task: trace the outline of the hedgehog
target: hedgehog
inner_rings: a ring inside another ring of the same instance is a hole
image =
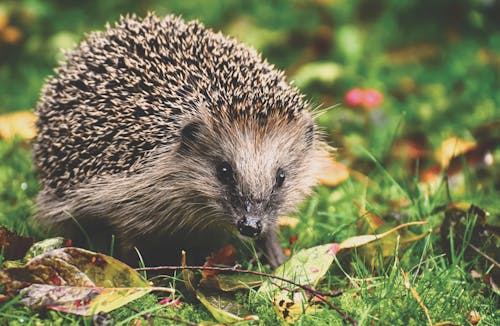
[[[122,17],[112,26],[108,24],[105,31],[89,33],[80,44],[65,54],[65,59],[46,82],[36,107],[38,133],[33,148],[35,166],[40,178],[41,190],[36,201],[36,220],[49,229],[78,241],[108,241],[114,235],[119,257],[137,262],[137,249],[146,263],[170,263],[179,258],[181,250],[198,260],[235,238],[254,239],[270,265],[276,267],[286,259],[279,241],[277,222],[279,216],[290,213],[311,191],[323,158],[330,149],[322,139],[309,104],[297,88],[287,81],[284,74],[264,59],[255,50],[204,26],[198,21],[185,22],[181,17],[171,15],[162,18],[150,13],[142,19],[132,14]]]

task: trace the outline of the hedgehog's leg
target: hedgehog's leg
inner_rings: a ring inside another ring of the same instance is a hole
[[[283,252],[281,245],[278,239],[277,233],[275,230],[271,230],[264,235],[260,240],[260,242],[264,250],[264,252],[267,258],[269,263],[273,269],[279,266],[285,261],[286,257]]]

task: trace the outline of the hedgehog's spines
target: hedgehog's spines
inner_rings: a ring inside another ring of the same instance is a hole
[[[89,33],[78,47],[67,52],[65,61],[55,70],[56,74],[45,84],[37,108],[39,134],[34,149],[35,160],[40,173],[43,186],[63,194],[76,185],[104,174],[138,172],[153,148],[173,145],[184,121],[196,116],[200,107],[204,107],[211,112],[210,118],[219,123],[227,123],[227,120],[256,119],[264,124],[269,119],[283,118],[292,121],[305,107],[302,97],[296,88],[287,84],[283,73],[276,70],[256,52],[219,33],[215,33],[197,21],[186,23],[179,17],[169,16],[162,19],[151,13],[139,20],[135,15],[124,15],[113,25],[108,24],[105,31]]]

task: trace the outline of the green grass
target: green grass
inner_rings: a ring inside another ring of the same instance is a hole
[[[449,259],[439,246],[439,235],[435,231],[442,224],[443,212],[428,217],[433,233],[404,251],[394,248],[394,253],[385,264],[377,265],[373,270],[365,264],[363,255],[354,253],[342,256],[321,286],[326,290],[344,289],[345,293],[332,301],[359,321],[361,325],[376,323],[391,325],[421,325],[426,323],[426,318],[421,307],[405,286],[401,268],[409,274],[411,284],[419,294],[428,309],[433,322],[449,321],[458,324],[467,324],[467,315],[475,309],[482,317],[482,325],[497,325],[500,320],[498,310],[499,299],[486,284],[472,278],[470,272],[476,262],[464,260],[463,253],[457,252]],[[350,236],[358,234],[356,223],[359,213],[353,202],[365,202],[377,212],[390,211],[385,200],[373,200],[378,195],[385,199],[398,198],[414,191],[406,188],[393,179],[389,171],[377,170],[372,175],[378,186],[368,187],[352,179],[334,189],[319,188],[315,196],[306,203],[298,215],[303,219],[296,229],[284,229],[282,235],[283,243],[293,234],[300,234],[299,239],[292,249],[297,250],[319,244],[340,241]],[[29,160],[26,149],[19,148],[19,142],[4,143],[0,145],[6,149],[2,161],[2,172],[10,171],[12,178],[2,178],[3,182],[9,179],[15,190],[22,182],[34,183],[33,172],[28,164],[21,163]],[[50,321],[56,324],[80,323],[81,319],[73,316],[54,312],[34,312],[17,303],[8,307],[0,307],[0,320],[9,321],[12,325]],[[165,308],[158,305],[158,298],[154,295],[148,295],[132,305],[142,311],[152,309],[156,315],[164,314],[195,322],[212,319],[207,311],[199,304],[183,302],[178,308]],[[2,196],[3,207],[10,207],[1,221],[10,221],[9,226],[33,234],[26,221],[32,203],[30,198],[36,192],[17,191],[9,194],[11,204],[7,205],[6,195]],[[446,196],[434,192],[430,197],[422,195],[412,198],[413,204],[400,213],[406,216],[405,221],[418,219],[422,212],[432,212],[435,207],[446,202]],[[263,325],[274,324],[278,322],[271,303],[263,301],[251,293],[240,297],[241,302],[260,317]],[[299,325],[328,323],[341,325],[342,322],[337,313],[326,308],[316,314],[304,316],[298,321]],[[483,194],[475,193],[459,198],[477,203],[492,201],[499,193]],[[127,308],[122,308],[110,314],[117,320],[124,320],[137,314]],[[169,324],[167,320],[155,319],[155,324]]]
[[[441,239],[441,227],[446,215],[440,207],[459,202],[470,202],[489,212],[488,223],[499,226],[500,222],[500,134],[497,127],[487,128],[487,124],[500,120],[500,26],[491,9],[477,1],[441,1],[432,5],[417,1],[335,1],[331,4],[280,0],[271,4],[252,1],[221,1],[212,6],[200,5],[199,1],[150,1],[145,8],[131,1],[90,1],[80,5],[64,6],[56,1],[33,0],[17,4],[13,0],[0,5],[0,12],[7,9],[11,23],[20,28],[25,38],[17,45],[0,44],[0,113],[33,108],[44,79],[59,59],[58,47],[67,47],[80,39],[84,32],[100,28],[107,20],[113,20],[121,13],[155,9],[161,14],[172,12],[199,19],[208,25],[240,37],[244,41],[255,46],[274,64],[286,70],[291,80],[301,68],[307,69],[309,63],[334,63],[341,69],[338,77],[328,81],[314,75],[300,86],[313,104],[324,107],[337,106],[320,115],[318,120],[330,144],[338,148],[337,158],[371,180],[367,183],[355,175],[337,187],[318,187],[314,195],[303,204],[296,215],[301,221],[295,229],[284,228],[281,233],[282,244],[293,252],[316,245],[341,241],[349,237],[370,232],[368,227],[360,228],[360,205],[381,218],[387,228],[401,222],[427,220],[430,225],[410,228],[418,234],[430,229],[431,234],[416,243],[385,248],[390,254],[383,257],[379,248],[353,250],[341,255],[319,287],[324,290],[344,290],[343,294],[332,302],[364,325],[426,325],[427,319],[422,308],[405,284],[402,270],[409,275],[410,283],[428,310],[433,323],[448,321],[460,325],[468,325],[469,312],[477,311],[481,317],[480,325],[500,325],[500,301],[490,285],[472,276],[471,271],[491,272],[490,265],[478,254],[471,255],[465,248],[475,235],[470,226],[451,244],[452,252],[446,252]],[[20,233],[41,239],[47,236],[30,222],[39,185],[31,163],[30,145],[24,140],[0,140],[0,223]],[[460,165],[463,171],[447,183],[442,179],[430,186],[419,181],[420,174],[436,162],[433,154],[448,137],[468,139],[484,144],[486,140],[497,140],[489,148],[494,164],[480,169],[464,161]],[[31,311],[14,299],[0,306],[0,324],[21,325],[30,324],[93,324],[91,319],[50,311]],[[131,304],[141,311],[154,310],[154,314],[171,316],[194,322],[213,320],[208,311],[199,304],[185,300],[180,292],[182,304],[178,308],[159,306],[157,295],[150,294]],[[353,87],[376,88],[384,94],[384,104],[372,112],[349,108],[342,104],[344,94]],[[262,326],[280,323],[271,304],[251,292],[238,295],[240,302],[260,317]],[[339,314],[325,306],[318,313],[301,316],[297,325],[343,325]],[[393,146],[409,139],[426,141],[428,154],[412,163]],[[109,314],[117,321],[129,321],[139,316],[129,308],[121,308]],[[155,324],[177,324],[163,319],[154,319]],[[293,235],[300,235],[293,245],[288,244]],[[241,261],[243,267],[257,268],[246,261]]]

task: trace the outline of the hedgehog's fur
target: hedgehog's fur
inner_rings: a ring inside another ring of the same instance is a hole
[[[300,93],[286,82],[284,75],[260,57],[258,53],[219,33],[206,29],[198,22],[186,22],[172,15],[162,19],[150,14],[142,20],[133,17],[125,17],[104,32],[93,32],[75,49],[66,55],[67,59],[46,84],[36,108],[38,135],[34,147],[34,156],[42,187],[37,203],[37,220],[65,231],[76,218],[84,227],[116,234],[125,257],[134,245],[147,253],[167,244],[176,258],[181,247],[203,255],[224,239],[248,207],[262,220],[262,237],[273,266],[282,261],[282,253],[276,249],[275,223],[277,215],[286,213],[307,194],[314,183],[314,175],[319,157],[324,155],[325,147],[318,138],[314,122]],[[234,168],[234,184],[230,187],[221,184],[217,178],[216,165],[227,160]],[[286,170],[286,181],[280,190],[275,187],[275,175],[278,168]]]

